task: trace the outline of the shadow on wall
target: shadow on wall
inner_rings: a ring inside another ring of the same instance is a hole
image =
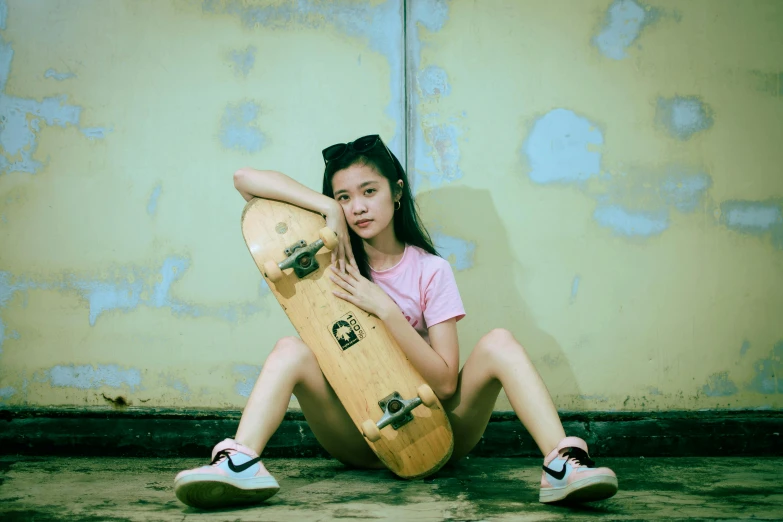
[[[557,409],[584,410],[585,404],[568,360],[556,340],[536,325],[528,307],[521,297],[525,293],[517,291],[517,282],[525,280],[522,266],[514,259],[510,245],[510,240],[488,191],[461,186],[449,186],[416,194],[416,200],[424,223],[431,235],[455,237],[476,244],[471,266],[465,270],[455,269],[455,275],[467,315],[459,324],[461,363],[465,361],[479,339],[493,328],[506,328],[525,347],[552,395],[569,398],[567,404],[555,399]],[[448,254],[435,239],[436,247],[445,258]],[[506,404],[501,409],[511,408]]]

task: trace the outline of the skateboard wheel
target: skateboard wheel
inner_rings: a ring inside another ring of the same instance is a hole
[[[426,384],[423,384],[417,388],[417,393],[421,400],[424,405],[428,407],[434,407],[437,403],[437,398],[430,386]]]
[[[338,243],[338,238],[337,234],[328,227],[324,227],[319,231],[319,235],[324,244],[328,250],[333,250],[337,247]]]
[[[365,437],[372,442],[377,442],[381,437],[379,429],[377,427],[376,423],[371,420],[366,420],[362,425],[362,430]]]
[[[273,261],[268,261],[264,263],[264,273],[272,282],[276,282],[283,278],[283,273],[280,269],[277,263]]]

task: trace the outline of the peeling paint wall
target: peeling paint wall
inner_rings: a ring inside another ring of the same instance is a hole
[[[509,328],[530,352],[559,408],[570,410],[644,410],[782,407],[783,279],[783,105],[779,81],[783,65],[783,9],[778,1],[638,1],[634,0],[450,2],[421,0],[408,3],[407,35],[411,113],[408,162],[426,222],[437,230],[436,242],[453,263],[469,316],[459,324],[463,359],[482,334],[494,327]],[[501,396],[496,408],[511,409],[507,399]]]
[[[244,202],[233,187],[232,172],[246,165],[284,170],[314,189],[320,189],[323,166],[319,151],[326,145],[376,131],[384,135],[398,154],[404,156],[403,2],[396,0],[363,3],[341,2],[139,1],[0,0],[0,373],[0,405],[95,405],[209,408],[242,407],[263,361],[278,338],[296,333],[261,278],[241,237],[240,216]]]
[[[561,410],[643,410],[783,407],[783,64],[783,11],[776,1],[494,0],[488,4],[456,0],[298,1],[0,0],[0,405],[96,405],[241,409],[265,358],[279,337],[296,334],[249,258],[238,225],[243,202],[230,183],[233,171],[245,165],[282,170],[319,190],[323,146],[377,131],[405,161],[426,223],[438,248],[453,265],[469,317],[459,324],[463,362],[480,337],[495,326],[509,328],[528,349]],[[496,409],[511,408],[502,395]]]

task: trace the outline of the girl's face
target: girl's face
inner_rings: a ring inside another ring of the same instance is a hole
[[[360,237],[365,240],[375,237],[392,225],[395,201],[399,199],[401,193],[398,189],[393,195],[388,179],[369,166],[356,164],[333,174],[332,185],[335,200],[342,206],[349,227]],[[398,181],[396,186],[402,186],[402,181]]]

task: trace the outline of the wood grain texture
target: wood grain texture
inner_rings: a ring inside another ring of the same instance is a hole
[[[331,261],[331,253],[323,247],[316,256],[320,268],[300,280],[291,268],[284,271],[284,277],[275,284],[264,275],[263,264],[269,260],[279,263],[285,259],[284,249],[303,239],[309,244],[319,239],[319,231],[327,225],[321,215],[286,203],[256,198],[247,203],[242,214],[242,230],[248,249],[276,298],[302,339],[313,351],[325,376],[360,431],[362,423],[368,419],[378,422],[383,413],[377,402],[395,391],[405,399],[415,398],[417,386],[426,383],[408,360],[380,319],[333,295],[332,291],[338,288],[325,273]],[[436,472],[450,457],[453,447],[453,434],[442,405],[438,402],[432,409],[422,405],[413,410],[414,420],[395,431],[390,425],[381,430],[381,439],[374,443],[364,439],[386,466],[402,478],[420,478]],[[353,322],[350,329],[354,337],[344,329],[338,332],[356,343],[344,349],[333,334],[333,325],[340,319],[348,321],[352,315],[359,324],[360,331]]]

